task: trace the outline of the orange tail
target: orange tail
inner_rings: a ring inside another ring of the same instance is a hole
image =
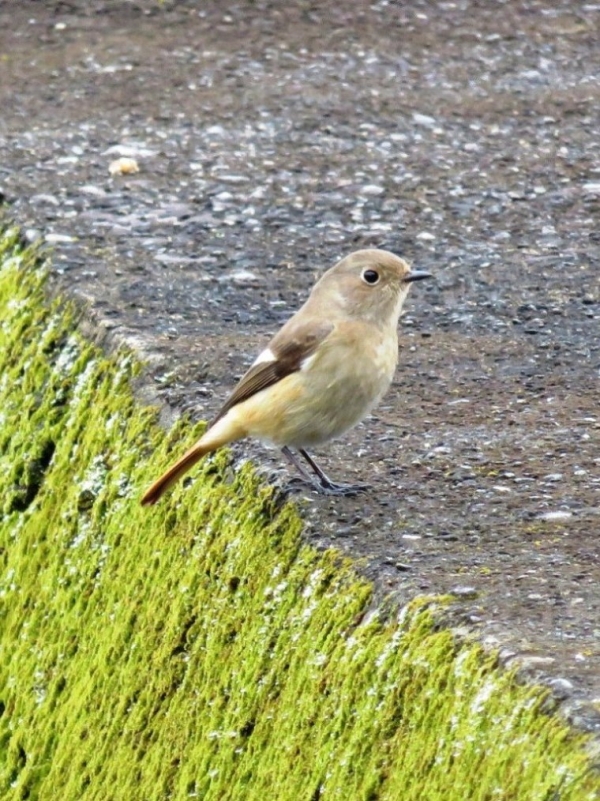
[[[141,499],[141,505],[152,505],[156,503],[168,488],[196,464],[202,457],[226,444],[244,436],[246,432],[234,420],[228,419],[229,414],[222,418],[201,437],[190,449],[150,486]]]

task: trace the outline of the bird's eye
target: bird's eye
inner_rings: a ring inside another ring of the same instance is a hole
[[[380,274],[375,270],[371,269],[367,269],[363,271],[361,277],[366,283],[370,285],[374,285],[378,283],[380,279]]]

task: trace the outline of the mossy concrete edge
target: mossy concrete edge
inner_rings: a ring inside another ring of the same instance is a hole
[[[539,688],[520,685],[512,671],[498,670],[496,657],[436,624],[445,599],[417,598],[392,620],[373,604],[372,589],[338,553],[319,553],[301,541],[302,523],[292,505],[281,505],[270,487],[261,484],[249,464],[233,471],[226,453],[202,463],[192,487],[180,486],[169,501],[150,511],[139,507],[139,490],[194,434],[181,422],[165,436],[154,409],[140,408],[130,389],[139,368],[131,353],[104,354],[79,333],[77,310],[61,299],[47,300],[44,271],[12,230],[0,240],[0,621],[0,794],[7,799],[308,799],[521,799],[550,801],[600,798],[585,739],[548,711],[548,696]]]

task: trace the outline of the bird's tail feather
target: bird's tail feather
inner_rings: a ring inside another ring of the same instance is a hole
[[[141,505],[152,505],[156,503],[168,488],[196,464],[202,457],[226,444],[244,436],[246,432],[235,421],[231,420],[230,415],[226,415],[213,426],[178,460],[147,489],[141,500]]]

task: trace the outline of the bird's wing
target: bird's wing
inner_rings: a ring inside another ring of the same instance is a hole
[[[230,396],[211,423],[212,426],[233,407],[262,390],[277,383],[287,376],[300,370],[305,360],[315,353],[320,344],[330,335],[334,328],[334,323],[325,321],[308,321],[299,325],[285,326],[273,339],[268,347],[242,377]]]

